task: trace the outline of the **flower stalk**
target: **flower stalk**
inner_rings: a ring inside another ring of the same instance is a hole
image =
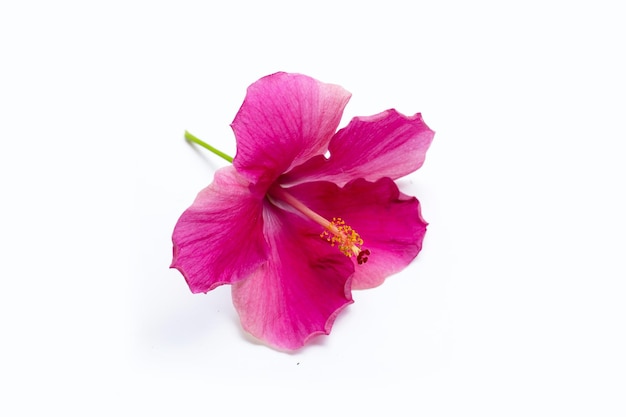
[[[185,131],[185,138],[187,141],[195,143],[201,146],[215,154],[219,156],[230,163],[234,162],[233,161],[233,157],[217,149],[198,138],[187,131]]]

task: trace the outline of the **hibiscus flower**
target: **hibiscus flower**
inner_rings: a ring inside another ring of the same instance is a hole
[[[232,165],[216,171],[213,183],[199,193],[192,205],[180,217],[173,233],[173,268],[180,270],[193,293],[207,292],[223,284],[231,284],[233,302],[245,330],[268,345],[285,351],[301,348],[312,336],[329,333],[339,312],[353,302],[350,290],[377,287],[390,275],[405,268],[420,252],[427,223],[421,218],[419,201],[400,192],[394,180],[415,171],[421,166],[434,134],[423,121],[420,114],[408,117],[391,109],[370,117],[356,117],[344,128],[336,132],[350,94],[340,86],[324,83],[300,74],[278,73],[262,78],[249,87],[244,101],[232,124],[237,143],[237,151]]]

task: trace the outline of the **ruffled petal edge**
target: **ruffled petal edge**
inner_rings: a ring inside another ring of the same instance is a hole
[[[267,259],[267,248],[263,236],[262,201],[249,191],[249,183],[235,171],[230,165],[217,171],[213,183],[199,193],[192,205],[182,214],[176,225],[172,236],[173,246],[173,259],[170,267],[178,269],[185,278],[193,293],[207,292],[223,284],[229,284],[245,278],[257,269]]]
[[[330,181],[342,186],[350,181],[360,178],[373,181],[386,177],[396,179],[415,171],[423,165],[426,153],[433,139],[435,133],[425,124],[420,113],[406,117],[392,108],[373,116],[353,118],[347,126],[336,133],[329,144],[330,157],[319,155],[314,157],[283,175],[279,180],[281,184],[292,185],[315,181]]]
[[[332,326],[339,313],[352,302],[351,289],[351,278],[355,268],[351,262],[320,239],[318,227],[309,220],[267,204],[264,212],[266,237],[270,251],[268,262],[254,272],[248,279],[235,283],[232,288],[233,302],[239,314],[243,328],[253,336],[276,349],[289,351],[301,348],[314,336],[330,333]]]

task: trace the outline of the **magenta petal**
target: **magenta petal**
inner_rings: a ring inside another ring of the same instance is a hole
[[[281,174],[314,156],[326,152],[328,144],[339,124],[343,110],[350,97],[349,93],[340,86],[322,83],[310,77],[297,74],[277,73],[260,79],[249,87],[244,101],[232,124],[237,141],[237,153],[233,162],[238,172],[255,184],[268,185]]]
[[[317,334],[328,334],[339,311],[352,302],[349,279],[354,270],[354,264],[319,237],[319,226],[309,220],[284,211],[266,202],[264,213],[265,234],[271,251],[268,262],[252,274],[248,279],[235,283],[232,288],[233,301],[245,330],[270,345],[283,350],[292,350],[302,347],[308,339]]]
[[[380,285],[386,277],[403,269],[415,258],[421,249],[427,224],[421,216],[419,201],[415,198],[406,196],[400,193],[395,183],[390,178],[383,178],[374,183],[361,179],[351,182],[340,188],[334,184],[326,182],[307,183],[290,188],[290,193],[318,213],[327,218],[340,217],[361,236],[364,242],[362,247],[371,252],[366,263],[357,266],[354,256],[355,272],[352,281],[352,289],[371,288]]]
[[[176,225],[173,233],[174,253],[171,267],[180,270],[193,293],[206,292],[222,284],[232,283],[247,277],[265,261],[267,249],[263,236],[262,209],[262,200],[252,195],[248,187],[249,183],[235,171],[234,167],[230,166],[217,171],[213,183],[199,193],[194,202],[181,216]]]
[[[423,164],[426,152],[434,136],[434,132],[425,124],[419,113],[411,117],[405,116],[392,109],[373,116],[353,118],[348,125],[334,136],[329,145],[330,155],[329,160],[322,156],[315,157],[281,177],[280,182],[284,184],[296,184],[305,182],[322,180],[334,182],[341,186],[350,181],[361,177],[372,182],[384,177],[396,179],[415,171]]]

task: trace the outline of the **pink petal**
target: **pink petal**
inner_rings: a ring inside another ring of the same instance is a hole
[[[252,195],[248,188],[249,183],[235,171],[231,165],[217,171],[213,183],[199,193],[191,207],[182,214],[176,225],[173,233],[174,253],[171,267],[179,270],[185,278],[192,292],[207,292],[222,284],[232,283],[245,278],[260,266],[266,259],[267,248],[264,241],[262,227],[262,200]]]
[[[254,184],[261,183],[266,186],[292,167],[299,165],[313,156],[324,153],[332,136],[337,128],[344,108],[351,95],[340,86],[322,83],[312,78],[300,74],[277,73],[260,79],[248,88],[246,97],[232,124],[237,141],[237,152],[233,163],[237,170]]]
[[[270,345],[282,350],[292,350],[302,347],[313,335],[328,334],[337,315],[346,306],[352,303],[349,278],[354,270],[354,266],[345,256],[334,250],[319,235],[318,225],[295,214],[289,213],[267,203],[264,212],[265,233],[270,250],[269,261],[245,280],[235,283],[232,288],[233,301],[245,330]]]
[[[361,236],[364,242],[362,248],[371,252],[366,263],[357,266],[355,257],[351,258],[355,264],[355,273],[352,280],[352,289],[371,288],[380,285],[386,277],[403,269],[415,258],[421,249],[427,224],[421,216],[419,201],[415,198],[406,196],[400,193],[395,183],[390,178],[383,178],[374,183],[361,179],[351,182],[340,188],[333,183],[325,182],[306,183],[290,188],[289,192],[309,207],[326,218],[340,217]]]
[[[411,117],[405,116],[392,109],[373,116],[353,118],[348,125],[334,136],[329,145],[330,157],[317,156],[281,177],[280,182],[284,184],[294,184],[321,180],[335,182],[341,186],[354,179],[363,178],[372,181],[385,177],[396,179],[415,171],[423,164],[426,152],[434,136],[434,132],[425,124],[419,113]]]

